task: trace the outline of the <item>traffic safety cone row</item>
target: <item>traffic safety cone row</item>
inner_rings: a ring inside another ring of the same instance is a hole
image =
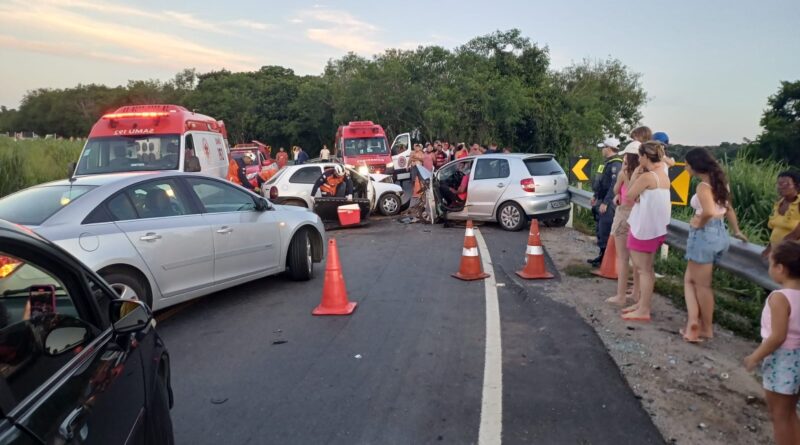
[[[484,273],[476,239],[475,237],[473,223],[468,219],[466,229],[464,243],[459,271],[451,276],[466,281],[470,281],[484,279],[491,275]]]
[[[545,261],[543,248],[541,243],[538,220],[533,219],[530,226],[529,237],[526,250],[526,266],[521,270],[516,272],[517,275],[525,279],[546,279],[553,278],[553,275],[547,271]]]
[[[618,277],[616,262],[616,257],[615,238],[612,234],[609,238],[601,263],[600,268],[592,271],[593,274],[604,278],[616,280]]]
[[[355,310],[357,303],[348,300],[346,287],[341,268],[336,241],[335,239],[330,239],[323,287],[323,291],[320,305],[315,308],[312,312],[313,315],[349,315]]]

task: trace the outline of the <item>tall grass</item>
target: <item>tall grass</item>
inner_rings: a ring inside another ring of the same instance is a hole
[[[68,163],[77,161],[83,144],[81,141],[57,140],[53,139],[41,140],[42,139],[16,141],[8,137],[0,136],[0,197],[30,186],[67,177]]]

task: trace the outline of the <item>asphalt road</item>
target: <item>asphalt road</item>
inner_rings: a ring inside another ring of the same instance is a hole
[[[267,278],[197,300],[169,312],[158,328],[171,353],[175,406],[172,412],[177,444],[373,444],[478,443],[483,405],[487,311],[485,282],[462,282],[449,276],[458,269],[464,230],[416,224],[407,226],[386,218],[359,229],[329,232],[337,241],[350,299],[359,302],[355,314],[343,317],[312,317],[311,310],[319,303],[325,266],[318,264],[314,280],[299,284],[282,277]],[[595,334],[572,309],[548,299],[541,282],[520,282],[512,272],[521,266],[527,233],[505,233],[495,226],[480,228],[494,263],[491,272],[496,280],[502,348],[502,407],[502,421],[484,412],[487,421],[501,423],[503,444],[637,444],[664,443],[661,437]]]

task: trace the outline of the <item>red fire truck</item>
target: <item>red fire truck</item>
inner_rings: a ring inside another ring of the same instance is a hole
[[[355,169],[363,174],[378,173],[389,175],[394,175],[394,166],[384,130],[381,126],[370,121],[353,121],[338,128],[335,143],[336,155],[342,159],[343,163]]]

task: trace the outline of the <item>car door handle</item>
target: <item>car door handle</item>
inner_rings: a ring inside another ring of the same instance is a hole
[[[233,232],[233,228],[227,226],[223,226],[218,230],[216,231],[217,233],[222,234],[227,234]]]
[[[142,241],[154,241],[162,238],[161,235],[151,232],[150,232],[139,238]]]
[[[505,185],[504,183],[498,183],[497,186],[498,188],[502,188],[506,186]]]
[[[67,442],[71,442],[74,438],[76,430],[84,416],[85,410],[83,406],[80,406],[69,413],[59,427],[59,433]]]

